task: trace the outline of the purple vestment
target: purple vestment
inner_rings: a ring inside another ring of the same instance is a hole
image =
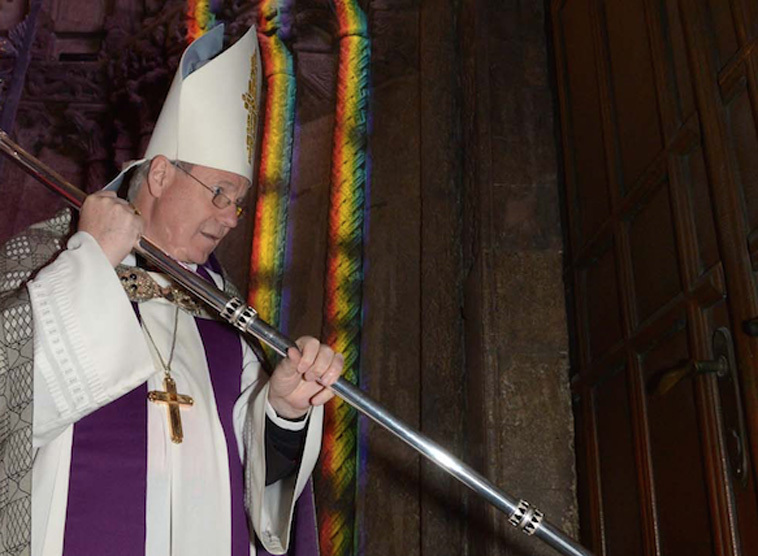
[[[76,423],[74,427],[71,469],[63,556],[143,556],[145,548],[145,515],[147,468],[147,390],[144,384]],[[212,320],[195,318],[204,345],[220,421],[226,438],[230,471],[232,545],[231,556],[249,556],[249,528],[244,510],[243,489],[243,468],[238,456],[232,420],[233,406],[239,395],[242,364],[242,351],[238,335],[229,325]],[[310,480],[296,505],[293,529],[294,538],[288,556],[318,556],[315,511]],[[269,556],[256,539],[257,554]]]

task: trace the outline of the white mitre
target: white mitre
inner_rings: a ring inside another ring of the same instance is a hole
[[[252,183],[256,150],[257,126],[262,71],[255,27],[251,27],[236,43],[223,52],[223,25],[218,25],[188,46],[182,57],[143,158],[129,164],[105,189],[114,191],[119,188],[125,173],[133,166],[158,155],[163,155],[170,159],[232,172],[246,178]]]

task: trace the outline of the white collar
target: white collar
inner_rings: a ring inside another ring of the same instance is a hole
[[[212,278],[217,288],[222,289],[223,287],[223,277],[212,269],[206,266],[204,268]],[[169,280],[165,274],[160,272],[148,271],[155,281],[161,286],[165,286],[169,284]],[[135,254],[130,252],[122,261],[121,264],[127,266],[136,266],[136,258]],[[195,263],[180,263],[184,266],[194,272],[197,272],[198,265]]]

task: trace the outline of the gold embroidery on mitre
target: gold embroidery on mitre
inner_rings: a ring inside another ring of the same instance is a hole
[[[255,134],[257,129],[258,109],[256,85],[257,81],[257,70],[256,57],[251,55],[251,69],[250,78],[247,91],[241,95],[245,109],[248,111],[247,122],[247,135],[246,142],[248,157],[248,163],[252,164],[254,154]]]

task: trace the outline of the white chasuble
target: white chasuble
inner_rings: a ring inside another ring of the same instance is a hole
[[[74,422],[147,382],[147,390],[164,390],[161,360],[168,361],[174,334],[177,342],[170,370],[179,392],[195,399],[192,408],[180,410],[184,437],[182,444],[171,443],[166,406],[145,401],[147,409],[147,474],[145,514],[145,554],[149,556],[202,556],[231,554],[231,498],[226,439],[220,422],[203,345],[194,317],[173,305],[160,298],[139,304],[140,317],[155,343],[154,347],[141,327],[113,269],[92,237],[80,231],[69,240],[68,247],[53,263],[41,270],[29,286],[34,316],[35,344],[34,459],[32,506],[32,556],[60,556],[63,552]],[[310,415],[304,457],[297,475],[265,487],[265,414],[281,426],[292,429],[292,423],[278,419],[266,400],[268,392],[267,378],[247,344],[240,339],[244,368],[229,370],[240,374],[240,394],[234,406],[234,427],[249,489],[246,498],[257,534],[268,551],[275,554],[286,551],[294,503],[303,488],[317,458],[321,440],[322,408],[313,408]]]

